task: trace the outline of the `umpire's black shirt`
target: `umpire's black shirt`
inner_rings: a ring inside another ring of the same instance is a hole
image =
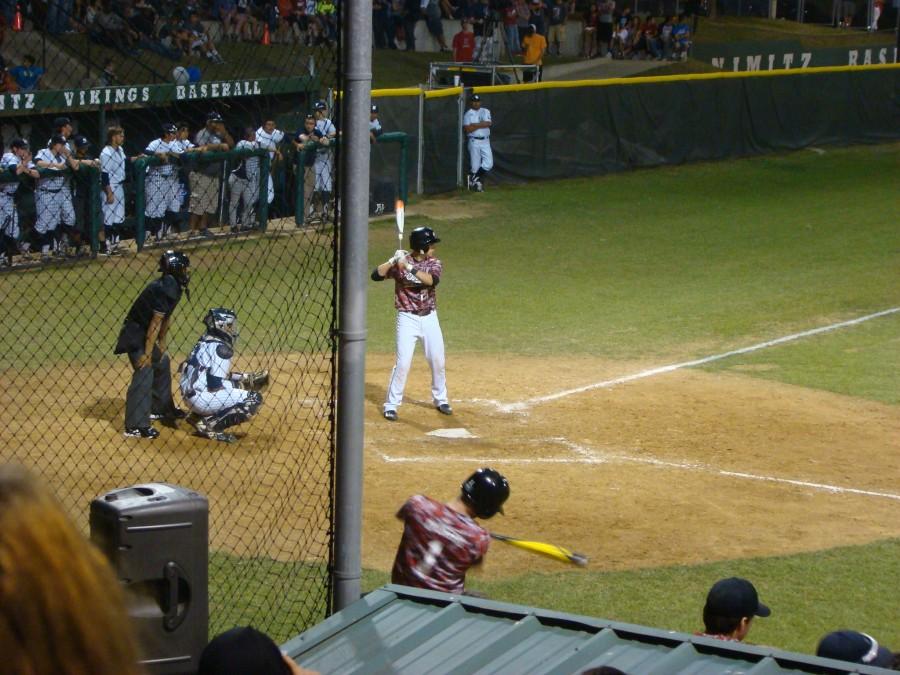
[[[142,349],[145,345],[146,335],[154,313],[164,314],[165,318],[169,317],[176,307],[183,291],[176,279],[171,275],[165,275],[150,283],[141,293],[130,309],[125,319],[117,341],[114,353],[119,354],[131,352]]]

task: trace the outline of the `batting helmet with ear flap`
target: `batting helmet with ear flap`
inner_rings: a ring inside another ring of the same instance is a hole
[[[508,481],[498,472],[490,468],[485,467],[479,469],[463,482],[461,487],[462,493],[462,500],[473,509],[479,518],[490,518],[497,513],[503,513],[502,505],[508,499],[510,491]]]
[[[417,251],[425,251],[433,244],[439,243],[441,241],[430,227],[420,227],[413,230],[410,234],[410,248]]]

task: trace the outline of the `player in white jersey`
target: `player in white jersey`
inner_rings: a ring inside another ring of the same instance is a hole
[[[256,130],[256,135],[255,139],[259,148],[269,150],[270,170],[270,174],[268,180],[268,203],[272,203],[275,195],[272,174],[272,169],[276,161],[283,158],[278,146],[284,139],[286,133],[276,128],[275,120],[265,120],[264,124]]]
[[[0,158],[0,171],[13,181],[0,183],[0,231],[2,238],[4,257],[0,259],[0,265],[5,263],[12,266],[12,256],[16,253],[21,233],[17,209],[15,203],[15,197],[22,175],[37,179],[39,175],[32,160],[28,143],[23,139],[17,138],[11,142],[9,151]]]
[[[127,158],[123,149],[125,133],[123,128],[115,126],[107,129],[107,143],[100,155],[101,184],[103,189],[101,193],[101,206],[103,218],[104,250],[105,255],[113,255],[118,253],[120,229],[125,219],[125,197],[124,184],[126,176]]]
[[[470,172],[468,176],[467,187],[480,192],[484,189],[483,176],[493,168],[493,156],[490,144],[490,135],[492,123],[491,112],[482,106],[480,95],[474,94],[469,99],[470,106],[463,118],[463,126],[468,138],[468,147],[470,162]]]
[[[382,135],[383,131],[381,123],[378,116],[379,114],[379,109],[377,104],[372,104],[370,110],[370,120],[369,125],[370,139],[370,143],[375,143],[378,137]]]
[[[182,144],[176,139],[177,129],[174,124],[167,123],[162,126],[162,136],[149,142],[144,153],[158,157],[161,163],[149,167],[146,179],[146,193],[145,216],[147,220],[147,231],[152,232],[158,242],[167,236],[181,208],[181,190],[179,185],[177,162],[182,151]]]
[[[51,175],[42,176],[38,182],[35,194],[36,222],[35,228],[40,240],[42,261],[49,261],[51,244],[59,245],[56,239],[57,229],[61,222],[66,227],[73,227],[76,221],[71,189],[68,182],[68,178],[63,172],[67,167],[77,171],[78,164],[67,148],[67,140],[62,136],[56,135],[50,138],[49,146],[40,150],[35,157],[35,163],[40,168],[52,170]]]
[[[213,308],[207,313],[203,321],[207,329],[193,349],[189,358],[181,367],[180,388],[182,397],[192,413],[188,419],[194,423],[199,435],[223,442],[234,442],[237,438],[224,430],[244,422],[256,414],[262,403],[262,397],[259,392],[241,388],[237,385],[252,383],[253,378],[262,374],[230,372],[234,351],[234,344],[238,336],[237,316],[234,311],[223,308]],[[260,385],[265,384],[267,377],[265,381],[255,381]]]
[[[314,134],[317,138],[319,146],[315,155],[314,168],[316,181],[313,201],[317,206],[318,217],[323,221],[329,220],[329,208],[333,186],[334,163],[333,158],[333,149],[328,145],[337,137],[337,130],[333,123],[327,116],[327,106],[324,101],[319,101],[314,105],[316,121]]]
[[[253,216],[259,197],[260,171],[260,158],[256,156],[244,157],[238,165],[230,174],[228,179],[229,191],[229,221],[232,231],[248,230],[254,228],[255,224]],[[250,127],[245,127],[243,133],[243,138],[235,145],[235,150],[256,150],[258,146],[255,138],[257,133]],[[243,211],[239,223],[237,214],[243,201]]]

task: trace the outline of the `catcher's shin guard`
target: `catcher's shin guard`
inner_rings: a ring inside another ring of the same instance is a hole
[[[253,391],[249,391],[244,401],[240,403],[225,409],[216,414],[209,417],[205,422],[208,429],[214,432],[219,432],[225,429],[242,423],[247,421],[258,412],[258,410],[262,403],[262,396],[259,392]]]

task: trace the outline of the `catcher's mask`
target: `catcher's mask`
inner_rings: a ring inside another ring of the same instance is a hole
[[[203,320],[204,323],[207,328],[207,333],[225,341],[232,346],[239,336],[237,315],[233,310],[224,308],[214,308],[209,310]]]
[[[463,482],[461,488],[463,501],[473,509],[479,518],[490,518],[499,512],[503,514],[502,504],[508,499],[510,491],[508,481],[498,472],[490,468],[485,467],[478,470]]]
[[[173,276],[176,280],[181,288],[187,290],[190,278],[188,256],[179,251],[169,250],[160,255],[159,270],[163,275],[168,274]]]
[[[410,248],[414,250],[423,252],[427,251],[430,246],[441,241],[430,227],[420,227],[413,230],[410,234]]]

